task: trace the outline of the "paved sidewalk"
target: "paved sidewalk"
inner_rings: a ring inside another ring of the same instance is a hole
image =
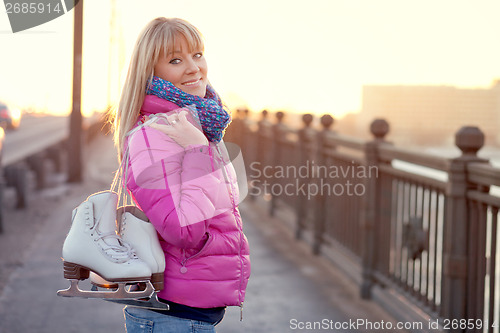
[[[251,248],[252,271],[241,323],[239,308],[229,308],[226,317],[217,328],[218,333],[251,332],[270,332],[275,333],[301,331],[305,330],[294,329],[294,324],[327,320],[344,322],[361,318],[374,322],[393,320],[374,303],[359,300],[357,287],[323,259],[310,255],[307,249],[293,241],[279,224],[268,218],[263,207],[258,203],[253,203],[247,200],[240,206]],[[61,185],[50,192],[48,201],[54,206],[41,222],[36,235],[22,258],[22,263],[13,271],[0,296],[0,332],[9,333],[57,333],[86,332],[101,333],[124,332],[122,306],[99,300],[57,297],[55,292],[70,285],[62,276],[61,248],[70,224],[71,211],[91,193],[108,188],[117,164],[111,138],[102,136],[92,143],[87,159],[86,181],[80,185]],[[0,239],[8,237],[5,233]],[[324,330],[306,330],[311,332]]]

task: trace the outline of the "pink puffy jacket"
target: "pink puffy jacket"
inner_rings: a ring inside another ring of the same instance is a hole
[[[128,171],[127,186],[139,206],[146,214],[157,230],[166,259],[165,280],[165,288],[159,293],[159,297],[178,303],[194,307],[207,308],[235,305],[242,306],[250,271],[249,246],[242,229],[242,221],[238,208],[239,194],[235,172],[223,143],[206,146],[192,146],[184,149],[164,133],[150,127],[145,126],[129,137],[127,141],[130,157]],[[176,104],[154,96],[147,95],[141,109],[141,115],[169,112],[179,108]],[[193,117],[188,116],[189,120],[194,123]]]

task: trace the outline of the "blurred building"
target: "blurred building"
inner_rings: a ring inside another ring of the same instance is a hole
[[[399,144],[414,145],[440,145],[453,143],[455,132],[464,125],[478,126],[485,134],[487,144],[500,145],[500,80],[495,80],[491,87],[470,89],[447,86],[396,86],[368,85],[363,87],[362,110],[358,117],[358,125],[365,130],[373,118],[384,118],[391,124],[391,139]]]

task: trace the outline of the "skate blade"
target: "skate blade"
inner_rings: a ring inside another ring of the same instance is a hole
[[[89,291],[81,290],[78,286],[78,280],[74,279],[70,279],[71,284],[70,287],[64,290],[57,291],[57,296],[68,297],[97,298],[104,299],[111,299],[134,300],[142,298],[151,298],[155,291],[153,286],[150,281],[146,281],[146,287],[144,290],[136,291],[127,290],[126,286],[128,282],[117,282],[118,286],[115,290],[101,291]]]
[[[135,300],[115,299],[104,299],[107,301],[120,304],[129,306],[142,308],[156,310],[161,310],[168,311],[169,309],[169,305],[161,302],[158,300],[156,292],[148,299],[146,300],[139,299]]]

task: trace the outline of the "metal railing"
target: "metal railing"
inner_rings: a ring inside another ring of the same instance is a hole
[[[500,305],[500,258],[498,242],[499,233],[497,225],[500,197],[490,194],[490,186],[500,186],[500,169],[490,166],[488,161],[477,156],[477,152],[484,144],[484,134],[476,127],[464,127],[456,133],[456,145],[462,152],[460,156],[451,159],[400,148],[384,140],[390,126],[385,120],[377,119],[371,125],[372,140],[362,140],[337,134],[332,130],[333,118],[328,115],[321,117],[321,130],[311,127],[312,115],[303,115],[303,128],[292,128],[283,124],[284,113],[276,113],[276,123],[269,122],[267,111],[257,123],[250,121],[247,112],[238,112],[224,139],[239,144],[242,148],[250,181],[250,194],[268,199],[271,216],[280,206],[295,210],[296,221],[289,224],[296,236],[310,244],[315,254],[323,254],[336,263],[343,262],[349,266],[346,270],[355,271],[354,280],[359,283],[361,296],[366,299],[372,298],[374,286],[380,286],[403,299],[418,312],[424,311],[430,319],[438,319],[452,331],[477,331],[498,332]]]

